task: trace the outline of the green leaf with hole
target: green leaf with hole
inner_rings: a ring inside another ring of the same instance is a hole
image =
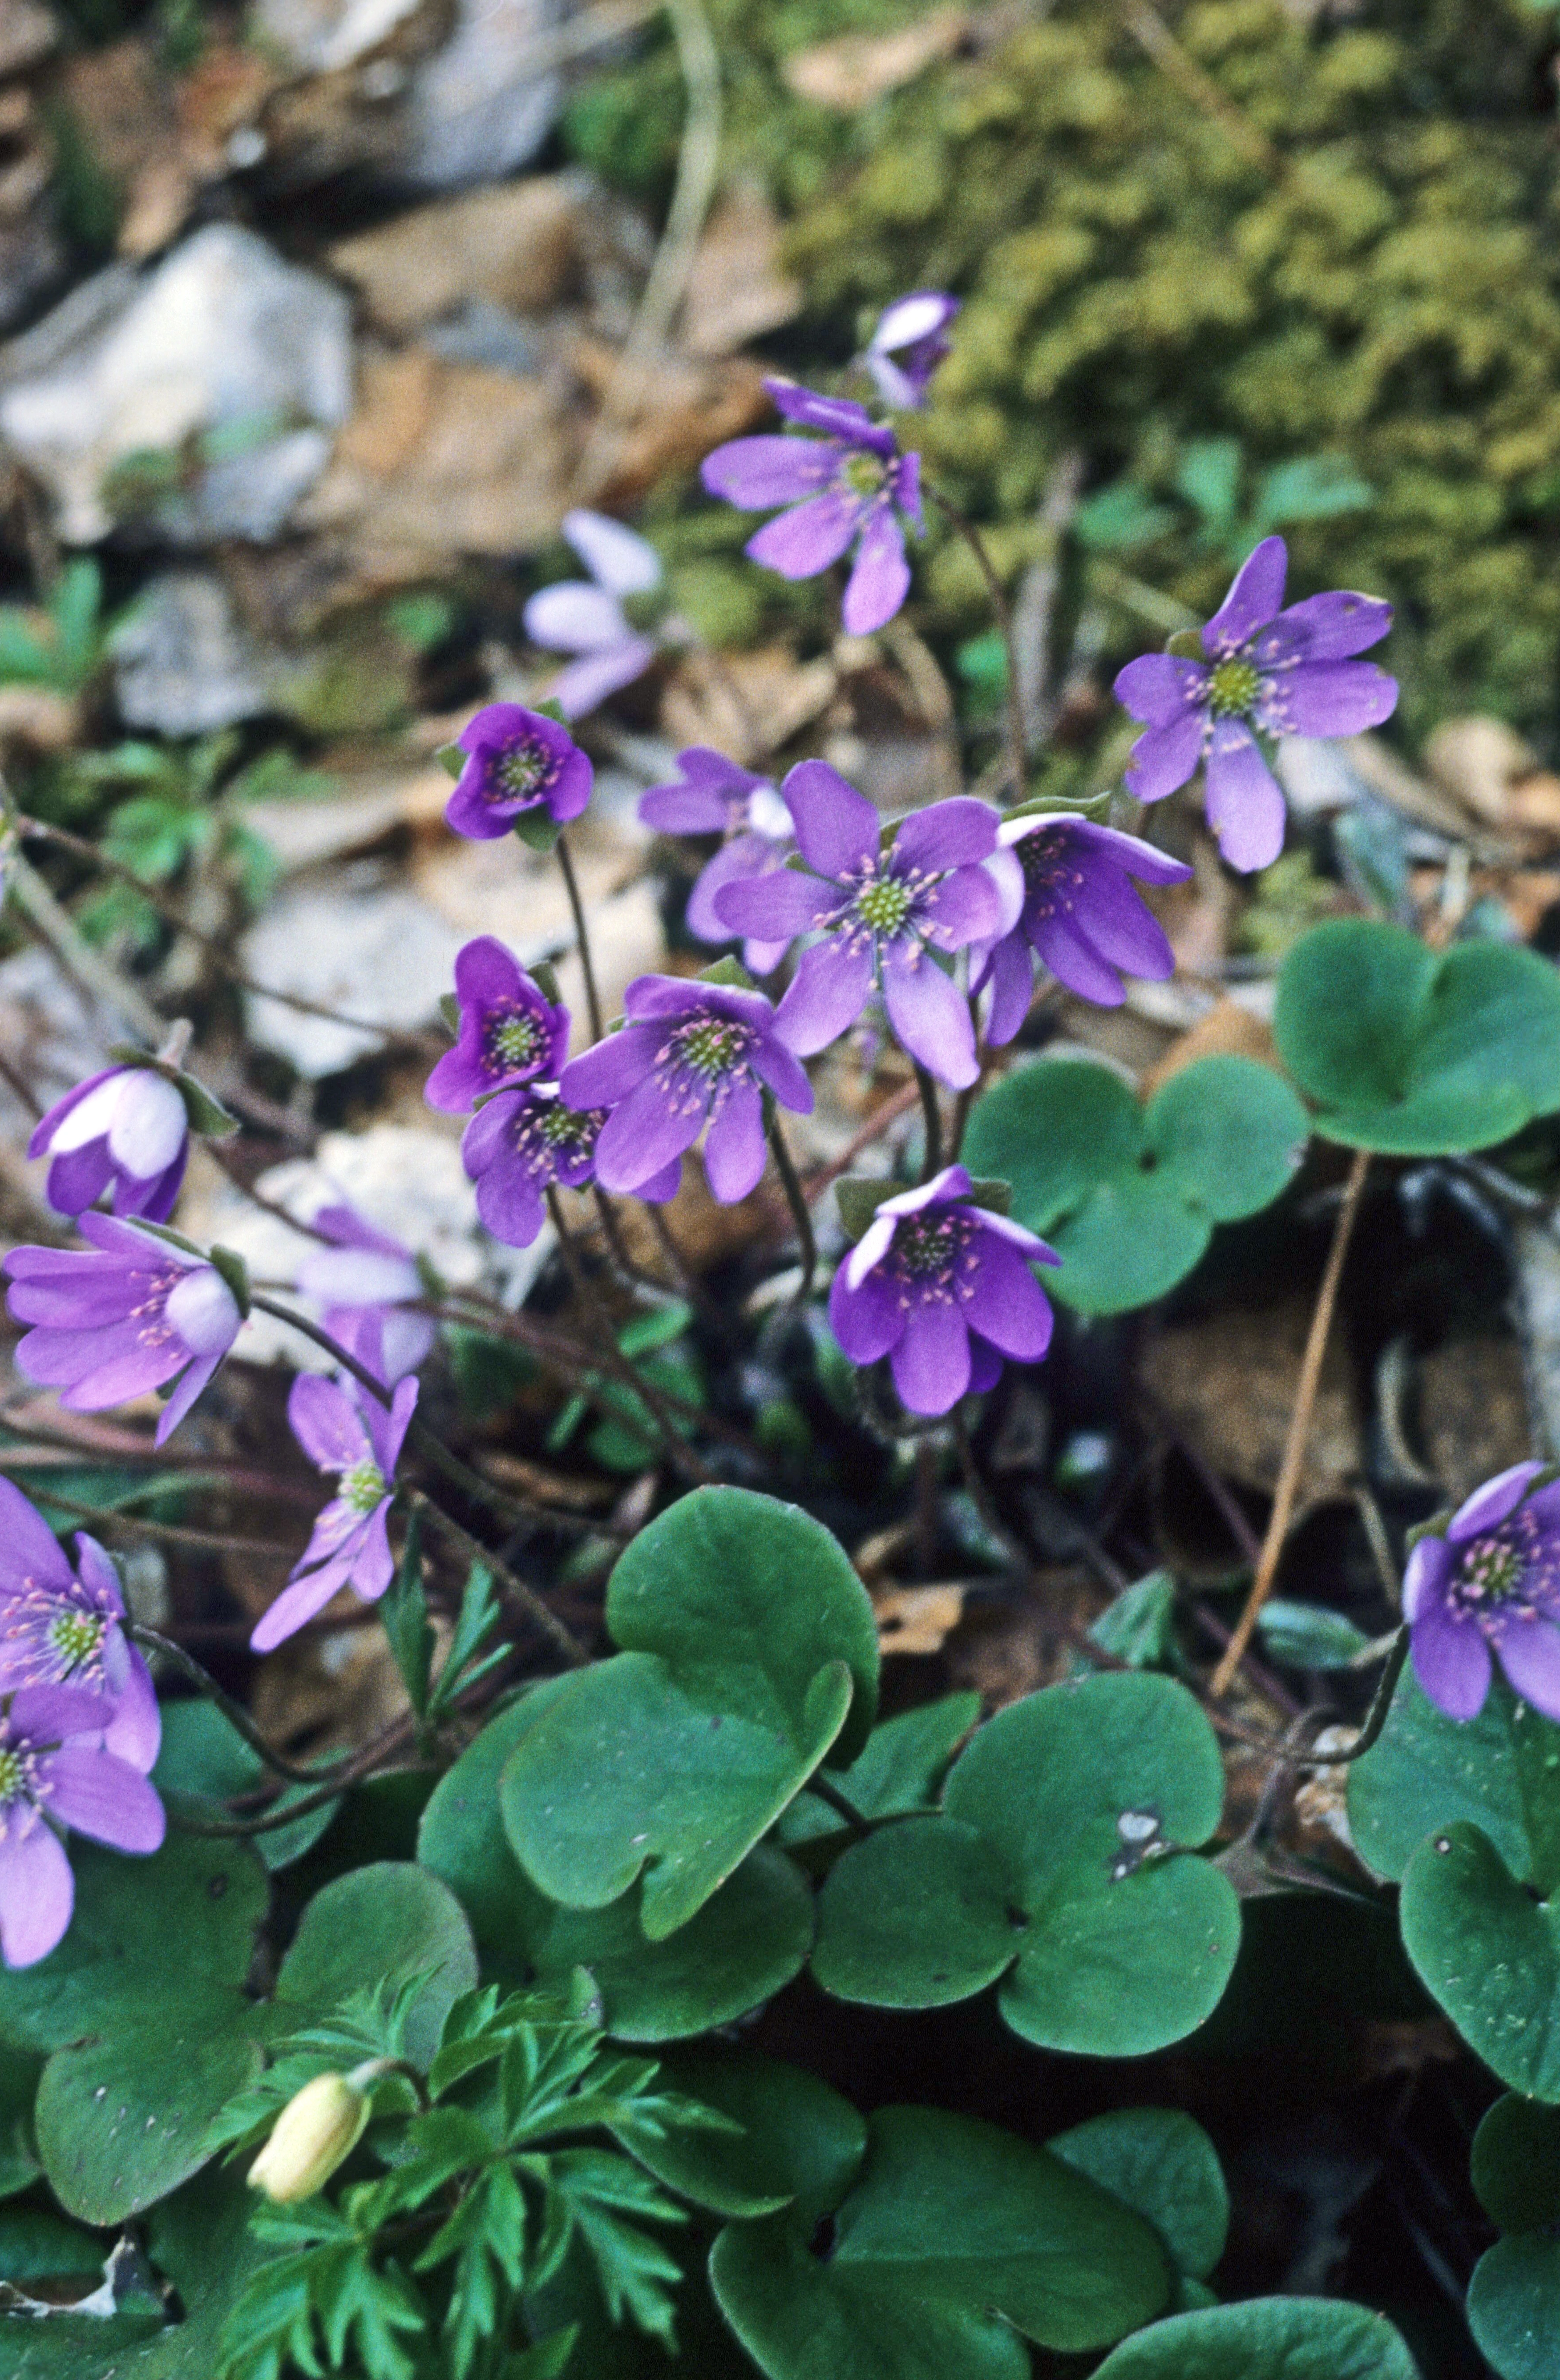
[[[1477,1827],[1462,1821],[1435,1830],[1412,1854],[1403,1878],[1398,1910],[1404,1946],[1420,1978],[1468,2044],[1511,2090],[1550,2104],[1560,2104],[1560,1897],[1541,1902],[1507,1868],[1495,1846]]]
[[[1049,1292],[1086,1314],[1125,1311],[1152,1302],[1176,1285],[1202,1257],[1216,1224],[1241,1219],[1270,1204],[1285,1188],[1300,1160],[1308,1132],[1304,1111],[1289,1087],[1270,1069],[1237,1056],[1210,1056],[1182,1068],[1143,1106],[1115,1070],[1090,1058],[1045,1057],[1017,1068],[975,1105],[963,1154],[970,1172],[1006,1179],[1013,1187],[1013,1217],[1052,1242],[1064,1262],[1045,1281]]]
[[[1524,1819],[1523,1800],[1512,1735],[1516,1699],[1497,1674],[1479,1717],[1466,1723],[1452,1719],[1426,1696],[1409,1667],[1398,1682],[1379,1742],[1348,1769],[1347,1805],[1351,1834],[1359,1853],[1379,1876],[1400,1881],[1413,1853],[1430,1831],[1465,1819],[1478,1826],[1517,1876],[1528,1877],[1531,1856]]]
[[[470,1920],[486,1977],[515,1985],[566,1985],[577,1968],[588,1969],[601,1994],[606,2028],[625,2040],[656,2042],[690,2036],[735,2020],[783,1987],[800,1971],[813,1938],[811,1894],[798,1870],[782,1852],[761,1843],[689,1922],[666,1941],[648,1941],[640,1925],[640,1884],[603,1910],[568,1910],[546,1899],[522,1872],[504,1833],[498,1804],[499,1776],[511,1751],[534,1720],[529,1701],[503,1712],[479,1735],[435,1789],[421,1819],[419,1860],[453,1889]]]
[[[1296,942],[1280,972],[1274,1017],[1275,1042],[1289,1072],[1312,1108],[1315,1130],[1347,1146],[1400,1155],[1432,1156],[1481,1148],[1510,1137],[1536,1117],[1560,1109],[1560,974],[1548,960],[1527,949],[1483,940],[1460,942],[1437,954],[1400,926],[1348,918],[1324,922]]]
[[[1275,2298],[1183,2313],[1153,2324],[1116,2348],[1097,2369],[1093,2380],[1420,2380],[1415,2362],[1397,2330],[1383,2316],[1356,2305],[1322,2300]]]
[[[1239,1903],[1224,1875],[1191,1852],[1215,1831],[1223,1806],[1224,1777],[1215,1737],[1189,1693],[1171,1680],[1114,1673],[1068,1681],[1007,1707],[979,1732],[950,1770],[940,1813],[882,1827],[838,1860],[820,1895],[813,1974],[824,1989],[843,1998],[900,2009],[944,2005],[999,1983],[999,2006],[1009,2026],[1040,2047],[1103,2056],[1145,2055],[1188,2034],[1213,2010],[1232,1970],[1239,1940]]]
[[[791,2210],[723,2230],[711,2255],[711,2278],[722,2312],[767,2380],[1025,2380],[1030,2362],[1017,2334],[1064,2353],[1097,2350],[1149,2318],[1166,2302],[1171,2275],[1154,2230],[1129,2209],[1045,2151],[970,2118],[921,2108],[888,2107],[871,2117],[860,2172],[835,2208],[826,2254],[814,2245],[810,2211]]]
[[[1154,2227],[1177,2271],[1189,2278],[1205,2279],[1223,2255],[1229,2222],[1229,2197],[1216,2151],[1205,2131],[1188,2114],[1175,2108],[1141,2107],[1115,2110],[1092,2119],[1046,2142],[1049,2150],[1140,2213]]]
[[[1560,2327],[1560,2238],[1530,2233],[1502,2239],[1481,2257],[1471,2277],[1467,2300],[1467,2320],[1478,2349],[1502,2380],[1554,2380]]]
[[[546,1897],[569,1908],[605,1909],[644,1876],[640,1919],[648,1940],[662,1941],[689,1922],[735,1870],[827,1755],[844,1766],[863,1748],[875,1707],[878,1652],[871,1604],[839,1545],[821,1524],[796,1508],[740,1488],[708,1488],[685,1497],[633,1540],[610,1580],[605,1618],[621,1654],[564,1682],[518,1742],[502,1774],[501,1806],[507,1838],[530,1879]]]

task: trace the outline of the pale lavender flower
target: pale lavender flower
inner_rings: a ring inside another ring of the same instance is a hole
[[[986,1038],[994,1047],[1009,1042],[1022,1026],[1032,997],[1036,957],[1074,994],[1102,1005],[1118,1005],[1125,997],[1122,972],[1152,979],[1170,977],[1176,959],[1163,930],[1134,889],[1133,880],[1163,884],[1186,880],[1194,872],[1146,843],[1068,813],[1005,820],[999,831],[999,844],[1012,852],[1024,874],[1024,902],[1018,921],[1003,938],[970,954],[973,989],[990,992]]]
[[[74,1217],[91,1208],[112,1184],[114,1214],[161,1222],[173,1211],[187,1163],[189,1130],[186,1105],[177,1087],[154,1068],[120,1064],[89,1077],[50,1108],[35,1127],[28,1143],[28,1158],[51,1157],[44,1194],[55,1213]]]
[[[495,840],[523,820],[541,814],[558,826],[580,815],[589,803],[593,779],[592,764],[557,721],[517,704],[499,702],[481,710],[455,741],[467,759],[445,809],[445,820],[455,832],[469,839]]]
[[[631,981],[624,997],[626,1026],[569,1063],[560,1081],[560,1095],[570,1106],[610,1110],[595,1147],[596,1176],[603,1188],[658,1202],[676,1195],[681,1157],[709,1123],[704,1160],[709,1186],[717,1202],[733,1204],[755,1188],[766,1162],[762,1094],[766,1088],[789,1111],[810,1112],[813,1094],[805,1073],[777,1033],[774,1009],[758,991],[649,974]]]
[[[467,1128],[460,1147],[466,1172],[475,1184],[479,1216],[490,1233],[506,1245],[521,1247],[532,1245],[545,1220],[544,1193],[555,1184],[578,1189],[593,1176],[595,1144],[605,1117],[603,1109],[581,1112],[563,1103],[555,1088],[532,1084],[503,1092],[484,1103]],[[675,1195],[679,1169],[674,1164],[657,1196]]]
[[[177,1381],[159,1420],[154,1443],[162,1446],[213,1376],[238,1333],[242,1318],[233,1291],[213,1264],[135,1224],[86,1213],[77,1225],[93,1253],[19,1246],[4,1260],[10,1281],[7,1305],[14,1319],[33,1325],[17,1345],[17,1363],[29,1378],[63,1389],[62,1406],[76,1412],[97,1412]]]
[[[945,334],[960,310],[961,301],[944,292],[920,291],[896,299],[884,310],[862,358],[883,404],[897,408],[918,408],[924,404],[930,380],[952,349]]]
[[[647,789],[639,805],[639,819],[660,832],[694,835],[722,834],[723,845],[707,862],[690,893],[685,915],[689,930],[700,941],[716,946],[733,938],[715,909],[715,897],[727,883],[762,876],[781,866],[796,845],[790,813],[773,783],[709,747],[694,747],[678,753],[679,779]],[[781,961],[788,943],[749,937],[744,943],[743,965],[755,977],[769,974]]]
[[[410,1252],[395,1238],[375,1229],[347,1205],[325,1207],[310,1218],[310,1228],[329,1244],[302,1258],[295,1277],[298,1289],[321,1305],[323,1328],[387,1387],[417,1368],[428,1355],[437,1336],[433,1318],[403,1309],[427,1296],[427,1286]]]
[[[388,1409],[352,1382],[342,1384],[311,1374],[296,1377],[288,1399],[288,1422],[299,1443],[322,1471],[339,1475],[338,1491],[318,1515],[309,1544],[281,1594],[254,1629],[250,1641],[253,1651],[266,1653],[312,1619],[347,1585],[364,1602],[382,1597],[395,1572],[386,1524],[395,1492],[395,1472],[419,1396],[416,1379],[401,1379]]]
[[[24,1687],[68,1685],[102,1697],[113,1709],[103,1734],[107,1750],[146,1774],[158,1755],[162,1730],[156,1695],[144,1659],[125,1635],[125,1609],[116,1572],[104,1549],[84,1532],[77,1535],[78,1561],[75,1569],[41,1515],[11,1482],[0,1477],[0,1694]]]
[[[16,1692],[0,1721],[0,1954],[9,1968],[31,1966],[54,1949],[68,1929],[73,1909],[75,1879],[55,1826],[67,1828],[122,1852],[144,1856],[158,1850],[165,1837],[165,1814],[157,1792],[140,1770],[107,1749],[104,1736],[111,1707],[97,1695],[74,1687],[33,1686]]]
[[[551,1002],[500,941],[484,935],[466,944],[456,957],[455,979],[461,1020],[457,1045],[434,1064],[424,1088],[428,1104],[449,1112],[467,1112],[488,1093],[538,1077],[555,1079],[567,1052],[569,1011]]]
[[[1394,613],[1387,602],[1344,590],[1318,595],[1281,610],[1287,563],[1285,540],[1274,535],[1260,542],[1238,572],[1220,609],[1200,632],[1205,662],[1164,653],[1144,655],[1123,669],[1114,684],[1118,700],[1149,729],[1135,745],[1125,784],[1140,801],[1157,802],[1185,783],[1204,765],[1206,815],[1226,861],[1243,873],[1266,868],[1283,848],[1284,798],[1256,741],[1256,734],[1321,737],[1351,735],[1381,724],[1396,707],[1397,683],[1375,665],[1352,659],[1388,633]]]
[[[1560,1721],[1560,1480],[1527,1492],[1544,1466],[1530,1460],[1507,1469],[1481,1487],[1458,1508],[1442,1535],[1426,1535],[1415,1544],[1407,1564],[1403,1599],[1416,1675],[1426,1695],[1452,1718],[1466,1721],[1479,1715],[1489,1690],[1493,1655],[1516,1693],[1552,1720]]]
[[[879,986],[894,1032],[912,1056],[952,1087],[964,1089],[979,1077],[974,1034],[966,999],[933,954],[999,938],[1016,924],[1024,889],[1018,863],[998,847],[998,814],[982,803],[962,796],[933,805],[903,820],[887,852],[881,849],[881,820],[875,808],[823,760],[793,767],[782,787],[808,872],[787,868],[755,880],[727,884],[715,897],[717,917],[733,931],[779,940],[816,931],[823,938],[805,953],[778,1009],[777,1029],[798,1056],[820,1051],[851,1026]]]
[[[527,603],[523,616],[527,635],[542,649],[578,655],[555,681],[550,694],[568,720],[581,717],[643,674],[657,655],[658,640],[636,628],[624,610],[625,602],[651,595],[661,584],[663,567],[655,549],[620,522],[580,507],[566,515],[561,531],[591,573],[591,581],[563,581],[540,590]]]
[[[884,1200],[861,1239],[839,1266],[830,1291],[829,1314],[834,1335],[851,1362],[865,1366],[887,1354],[897,1395],[909,1411],[925,1415],[945,1415],[967,1392],[989,1390],[1000,1376],[1003,1358],[1032,1363],[1044,1355],[1052,1336],[1053,1312],[1030,1264],[1061,1262],[1046,1243],[1005,1217],[971,1202],[971,1176],[956,1163],[920,1187]]]
[[[865,635],[884,626],[901,608],[910,585],[902,518],[921,528],[918,455],[899,453],[893,430],[872,422],[863,407],[850,400],[823,396],[785,381],[768,380],[764,384],[778,410],[800,428],[823,433],[815,439],[770,434],[727,442],[707,456],[701,471],[706,490],[745,510],[788,507],[747,541],[746,553],[790,579],[809,578],[830,566],[855,544],[856,556],[842,604],[842,623],[850,634]]]

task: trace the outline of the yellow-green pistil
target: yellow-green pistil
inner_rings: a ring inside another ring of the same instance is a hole
[[[728,1072],[743,1059],[751,1038],[749,1028],[738,1023],[720,1017],[706,1017],[681,1027],[676,1037],[678,1057],[684,1065],[712,1083]]]
[[[488,1030],[488,1045],[491,1058],[505,1070],[532,1065],[542,1056],[543,1038],[540,1022],[533,1014],[521,1010],[516,1010],[493,1021]]]
[[[10,1747],[0,1747],[0,1808],[4,1808],[22,1795],[26,1780],[26,1766],[21,1755]]]
[[[388,1484],[377,1464],[368,1458],[342,1473],[338,1492],[340,1500],[358,1515],[366,1516],[372,1512],[389,1492]]]
[[[1211,710],[1217,716],[1246,715],[1255,706],[1261,688],[1261,674],[1252,662],[1236,656],[1220,661],[1212,670],[1208,683],[1208,699]]]
[[[906,882],[892,874],[871,879],[857,894],[855,905],[859,917],[875,932],[884,936],[892,936],[903,927],[914,905],[914,892]]]
[[[50,1622],[48,1632],[50,1645],[68,1671],[92,1662],[100,1652],[106,1622],[101,1614],[67,1609],[58,1612]]]
[[[839,483],[859,498],[869,499],[882,492],[888,476],[888,466],[882,457],[864,450],[854,450],[841,464],[838,474]]]
[[[515,799],[530,797],[549,781],[554,766],[554,756],[533,738],[528,738],[513,746],[496,764],[494,773],[502,790],[500,798]]]

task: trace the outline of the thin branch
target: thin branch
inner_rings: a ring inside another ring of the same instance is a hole
[[[865,1124],[854,1135],[841,1154],[810,1176],[804,1189],[809,1206],[815,1204],[841,1175],[847,1172],[860,1154],[881,1137],[917,1104],[920,1090],[914,1081],[904,1085],[881,1104]]]
[[[18,904],[43,940],[53,949],[68,974],[93,996],[118,1014],[153,1048],[161,1041],[167,1022],[142,992],[86,941],[71,917],[21,852],[12,851],[6,873]]]
[[[483,1546],[420,1489],[412,1489],[408,1500],[414,1511],[421,1512],[433,1525],[461,1548],[470,1561],[482,1564],[525,1611],[567,1664],[574,1668],[589,1667],[591,1657],[542,1597],[498,1556]]]
[[[1127,30],[1156,66],[1248,159],[1274,179],[1284,178],[1287,169],[1284,156],[1263,132],[1248,118],[1213,79],[1191,57],[1149,0],[1123,0],[1122,18]]]
[[[1007,771],[1012,780],[1015,799],[1023,797],[1027,774],[1027,742],[1019,680],[1019,671],[1012,610],[1005,590],[979,530],[967,516],[934,485],[922,481],[925,492],[968,547],[979,566],[1004,643],[1006,662],[1005,718]]]
[[[83,1521],[106,1533],[127,1529],[145,1538],[202,1551],[242,1553],[290,1564],[295,1558],[290,1551],[274,1541],[199,1529],[156,1521],[123,1510],[96,1507],[62,1494],[43,1482],[34,1483],[35,1499],[76,1520]],[[4,1459],[0,1459],[0,1473],[5,1470]]]
[[[597,1325],[604,1364],[654,1419],[666,1456],[685,1477],[699,1485],[712,1484],[712,1475],[704,1463],[680,1435],[672,1414],[661,1393],[641,1377],[618,1345],[611,1317],[603,1308],[585,1271],[564,1216],[555,1189],[549,1185],[546,1197],[561,1251],[574,1288]]]
[[[313,1786],[330,1783],[337,1773],[345,1774],[358,1755],[346,1755],[332,1770],[305,1767],[292,1762],[272,1745],[243,1706],[228,1695],[181,1645],[152,1629],[133,1621],[127,1623],[127,1632],[135,1643],[152,1650],[177,1670],[199,1693],[216,1706],[268,1769],[284,1779]]]
[[[767,1136],[798,1235],[802,1262],[802,1278],[792,1303],[798,1308],[805,1304],[814,1283],[818,1257],[817,1244],[808,1207],[795,1166],[775,1115],[771,1112],[766,1121]]]
[[[924,1121],[924,1148],[920,1177],[922,1183],[929,1181],[942,1170],[944,1161],[943,1123],[936,1087],[929,1072],[918,1061],[915,1066],[916,1081]]]
[[[587,1006],[593,1041],[601,1041],[603,1032],[603,1014],[592,962],[588,927],[578,882],[566,836],[560,832],[555,846],[567,892],[575,929],[577,945],[583,977]]]

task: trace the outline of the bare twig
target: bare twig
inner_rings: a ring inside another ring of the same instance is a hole
[[[577,947],[582,972],[588,1011],[593,1040],[600,1041],[603,1032],[603,1014],[592,961],[588,927],[578,882],[566,836],[560,832],[555,847],[565,884],[575,929]]]
[[[710,1484],[713,1477],[706,1465],[678,1432],[674,1415],[660,1392],[645,1380],[619,1347],[610,1315],[603,1307],[580,1260],[555,1189],[549,1186],[546,1196],[559,1245],[575,1291],[592,1316],[605,1365],[653,1419],[666,1456],[685,1477],[696,1484]]]
[[[818,1250],[808,1205],[776,1116],[771,1113],[767,1120],[767,1135],[796,1229],[802,1260],[802,1278],[791,1304],[798,1308],[804,1305],[811,1290],[817,1268]]]
[[[876,1141],[916,1105],[920,1095],[919,1085],[912,1080],[889,1096],[853,1136],[840,1155],[810,1175],[805,1186],[805,1196],[810,1207],[847,1171],[860,1154]]]
[[[18,905],[43,941],[53,949],[68,974],[92,996],[121,1016],[134,1031],[154,1048],[162,1039],[166,1021],[140,989],[86,941],[67,912],[21,853],[15,850],[10,857],[7,872]]]

